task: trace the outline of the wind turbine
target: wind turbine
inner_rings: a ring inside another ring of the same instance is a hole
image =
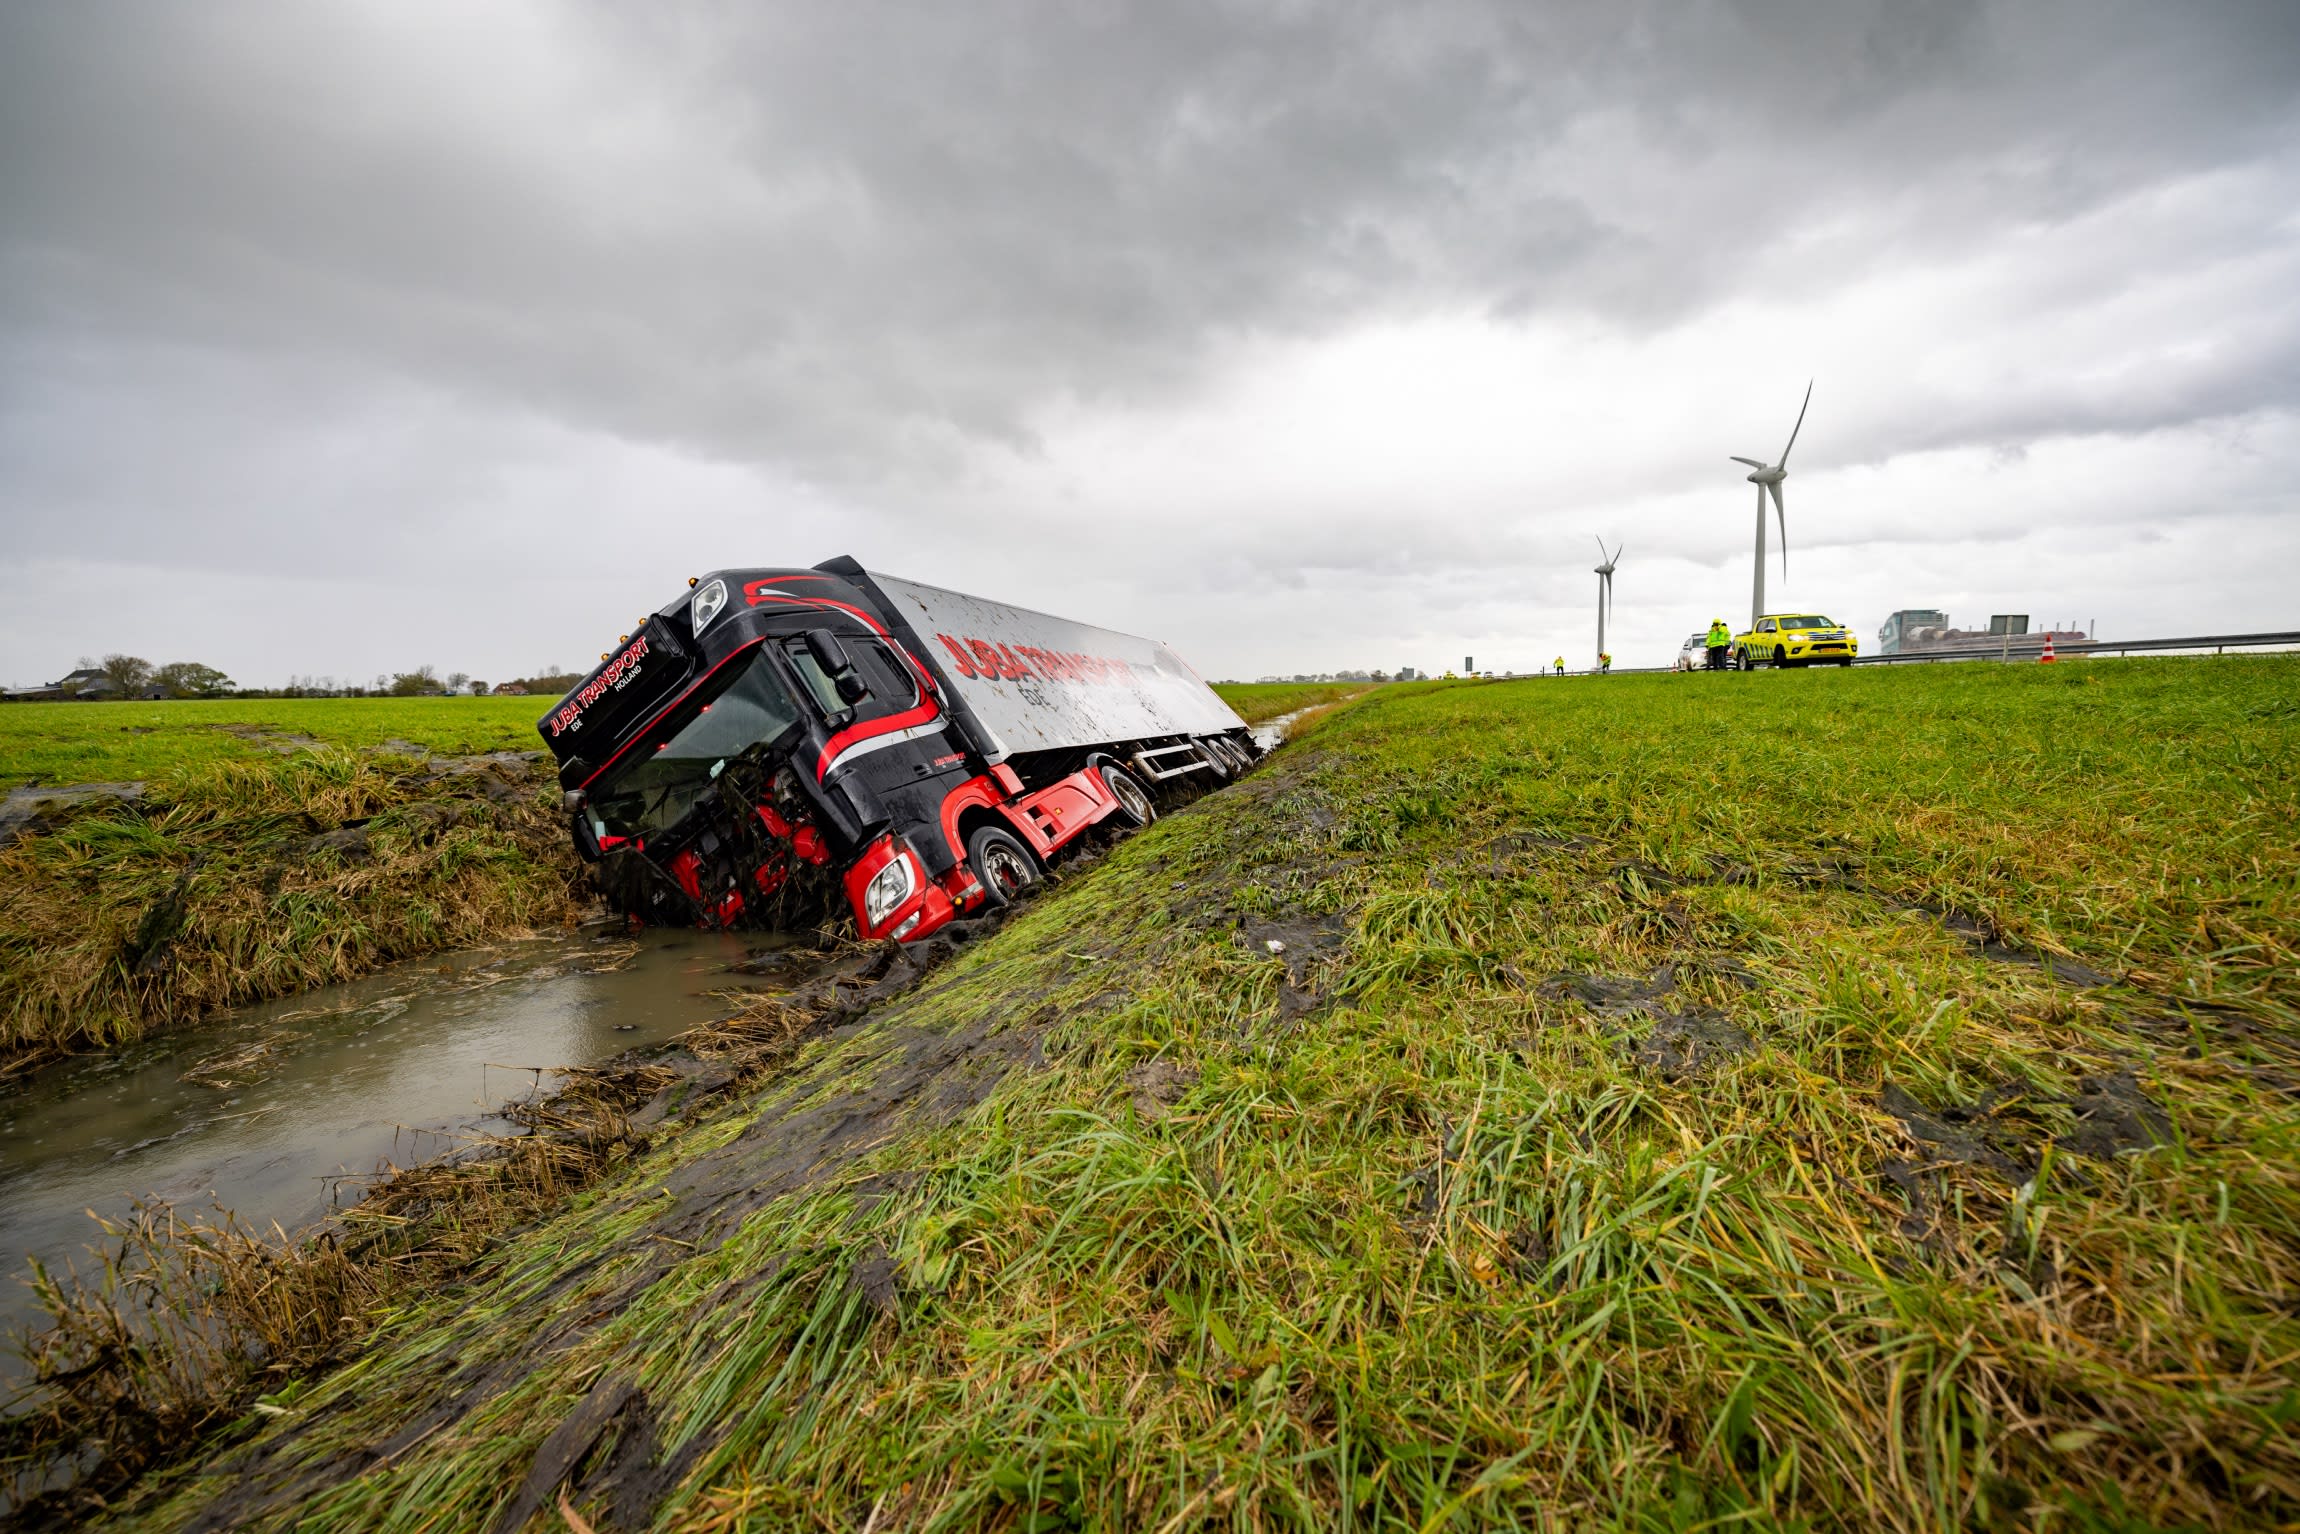
[[[1602,538],[1598,537],[1603,562],[1593,571],[1599,578],[1597,654],[1602,658],[1606,647],[1606,621],[1612,593],[1612,580],[1621,550],[1619,544],[1609,555],[1605,550]]]
[[[1763,515],[1769,491],[1780,523],[1783,569],[1786,576],[1786,544],[1785,513],[1780,486],[1786,476],[1788,459],[1810,400],[1813,383],[1809,380],[1808,391],[1789,440],[1777,464],[1768,465],[1754,459],[1731,455],[1731,461],[1747,465],[1754,471],[1745,477],[1757,487],[1755,562],[1751,629],[1764,609],[1766,533]]]

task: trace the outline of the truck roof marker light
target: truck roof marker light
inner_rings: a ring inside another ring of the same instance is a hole
[[[695,577],[689,577],[687,582],[689,589],[693,588],[698,584],[699,578]]]
[[[691,600],[689,611],[690,630],[699,636],[723,609],[727,600],[727,587],[723,579],[714,579],[711,583],[701,588]]]

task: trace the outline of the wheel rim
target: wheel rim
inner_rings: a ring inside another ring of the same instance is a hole
[[[1154,817],[1154,811],[1147,797],[1138,785],[1127,775],[1120,771],[1106,770],[1104,774],[1105,781],[1121,806],[1138,825],[1147,825]]]
[[[1030,872],[1019,855],[1012,848],[1002,845],[995,845],[985,850],[983,857],[985,879],[1005,894],[1011,895],[1030,883]]]

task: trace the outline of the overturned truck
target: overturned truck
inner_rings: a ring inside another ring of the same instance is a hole
[[[537,726],[556,758],[576,846],[612,907],[648,924],[772,928],[811,923],[843,896],[862,937],[917,941],[951,920],[1009,900],[1095,825],[1146,825],[1159,799],[1224,780],[1252,765],[1255,749],[1244,723],[1167,645],[882,574],[842,556],[810,569],[726,570],[703,576],[619,643]]]

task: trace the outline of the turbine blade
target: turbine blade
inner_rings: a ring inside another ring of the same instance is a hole
[[[1731,461],[1739,463],[1761,470],[1770,466],[1755,460],[1735,455],[1729,455]]]
[[[1781,551],[1784,579],[1786,575],[1786,548],[1785,509],[1779,482],[1773,482],[1764,487],[1770,490],[1776,511],[1780,529]]]
[[[1785,468],[1788,461],[1790,449],[1792,449],[1808,407],[1813,386],[1813,382],[1809,380],[1808,389],[1790,439],[1779,461],[1779,466]]]

